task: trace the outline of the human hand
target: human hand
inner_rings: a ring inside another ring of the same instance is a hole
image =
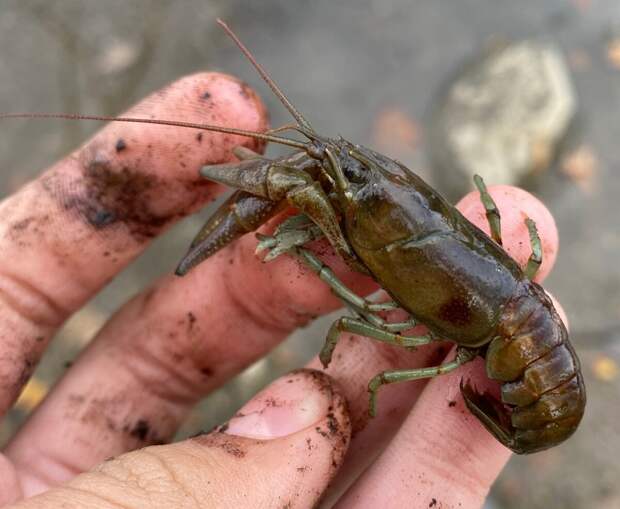
[[[372,465],[339,500],[339,507],[420,505],[478,507],[509,454],[464,408],[457,386],[461,377],[472,378],[480,388],[484,384],[481,366],[467,366],[451,376],[381,389],[377,419],[367,420],[367,380],[388,367],[413,367],[440,363],[447,351],[440,344],[407,353],[360,337],[340,342],[328,374],[304,369],[279,379],[246,404],[234,418],[216,431],[176,444],[145,447],[168,442],[191,407],[201,398],[267,352],[299,325],[340,305],[319,279],[286,256],[264,265],[254,256],[255,238],[250,234],[198,267],[187,278],[165,277],[127,303],[106,325],[0,455],[0,506],[23,499],[19,507],[312,507],[328,488],[332,501],[367,464]],[[166,227],[221,192],[220,186],[198,180],[198,167],[229,160],[235,144],[259,148],[247,138],[169,127],[111,124],[91,141],[1,204],[0,251],[5,261],[0,280],[0,416],[9,409],[58,326],[134,258]],[[250,89],[220,73],[187,77],[142,102],[127,115],[212,123],[254,130],[266,129],[265,109]],[[500,209],[525,210],[537,222],[544,242],[547,273],[558,245],[551,217],[533,201],[509,195],[497,199]],[[521,216],[513,220],[504,212],[504,241],[527,259],[529,244]],[[332,254],[324,258],[346,284],[362,294],[374,289],[372,281],[352,273]],[[469,210],[468,217],[480,225],[485,223],[483,212]]]

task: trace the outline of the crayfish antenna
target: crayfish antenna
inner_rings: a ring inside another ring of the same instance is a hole
[[[227,34],[235,43],[254,67],[280,101],[287,109],[299,124],[299,126],[313,134],[317,134],[309,123],[297,108],[293,105],[280,88],[259,63],[249,50],[227,24],[222,20],[218,18],[217,23],[224,29]]]
[[[104,116],[80,114],[30,112],[0,113],[0,119],[50,119],[83,120],[151,124],[190,128],[238,135],[285,145],[296,148],[307,150],[308,145],[299,141],[284,137],[275,135],[275,133],[288,129],[294,129],[311,139],[318,138],[317,134],[305,118],[290,101],[266,71],[257,61],[253,55],[223,20],[219,19],[217,21],[249,60],[273,92],[292,115],[298,123],[296,126],[289,125],[263,133],[207,124],[194,123],[179,121],[110,116]]]
[[[77,120],[85,120],[132,123],[149,124],[189,128],[238,135],[272,142],[306,150],[307,144],[287,138],[267,133],[262,133],[240,129],[213,125],[170,120],[150,119],[145,119],[129,117],[102,116],[94,115],[55,113],[0,113],[0,119],[54,119]]]

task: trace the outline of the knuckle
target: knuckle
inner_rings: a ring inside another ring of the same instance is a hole
[[[269,277],[273,266],[266,266],[267,276],[267,281],[257,289],[260,295],[252,295],[248,294],[247,280],[241,271],[227,272],[223,274],[222,280],[224,290],[228,296],[239,315],[256,327],[274,333],[287,333],[299,326],[305,324],[311,318],[310,314],[299,310],[294,301],[296,297],[295,292],[291,292],[289,286],[282,289],[276,280]],[[245,243],[238,243],[233,246],[233,256],[241,260],[233,265],[240,266],[247,266],[244,259],[250,256],[254,257],[253,250]]]
[[[3,271],[0,275],[0,301],[4,302],[4,307],[12,311],[25,322],[34,326],[39,329],[47,329],[59,327],[69,313],[54,297],[35,284],[11,272]]]
[[[0,454],[0,489],[0,507],[13,503],[20,499],[23,495],[18,476],[13,464],[2,454]]]
[[[144,344],[134,344],[128,345],[130,349],[127,356],[121,358],[120,363],[125,372],[135,380],[136,384],[147,397],[155,398],[162,404],[177,404],[192,405],[203,395],[205,387],[199,382],[206,376],[197,369],[188,369],[188,364],[182,361],[189,356],[189,347],[180,346],[180,349],[172,353],[160,349],[161,344],[158,340],[155,344],[148,342]],[[179,341],[183,346],[186,342]]]

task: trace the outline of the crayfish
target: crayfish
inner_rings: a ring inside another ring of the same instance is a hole
[[[296,124],[263,133],[244,133],[249,136],[287,145],[300,149],[287,156],[271,160],[244,149],[236,152],[241,162],[202,167],[201,176],[238,189],[202,227],[176,271],[180,276],[236,238],[253,231],[289,204],[301,212],[285,221],[272,236],[261,236],[258,248],[268,250],[266,261],[286,252],[297,256],[311,269],[355,312],[355,317],[341,317],[331,327],[319,358],[326,368],[342,331],[350,332],[402,347],[417,347],[445,337],[458,344],[455,359],[437,367],[387,371],[377,375],[369,382],[370,414],[374,416],[377,391],[383,385],[431,377],[450,372],[479,355],[485,358],[488,377],[501,382],[501,401],[488,394],[479,394],[469,385],[461,383],[461,391],[467,407],[501,443],[518,453],[531,453],[554,446],[573,434],[583,416],[586,398],[579,361],[569,341],[567,331],[546,292],[532,279],[542,261],[542,250],[534,222],[526,219],[533,250],[524,272],[502,248],[500,215],[480,176],[474,179],[486,210],[494,241],[476,227],[432,188],[402,164],[372,150],[341,138],[335,139],[317,134],[236,36],[221,20],[221,24],[296,120]],[[375,304],[351,292],[304,244],[323,235],[352,269],[371,275],[394,300]],[[388,323],[379,316],[380,311],[403,308],[412,318],[401,323]],[[304,143],[275,135],[286,129],[294,129],[309,140]],[[425,324],[429,333],[416,336],[401,334],[417,323]]]

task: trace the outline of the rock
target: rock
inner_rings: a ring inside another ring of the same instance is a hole
[[[432,109],[430,132],[430,154],[442,191],[460,195],[470,187],[474,173],[480,174],[488,184],[516,184],[531,173],[546,169],[555,158],[558,145],[562,140],[576,112],[576,97],[565,59],[558,49],[546,42],[526,41],[497,45],[487,50],[464,68],[443,90]]]

